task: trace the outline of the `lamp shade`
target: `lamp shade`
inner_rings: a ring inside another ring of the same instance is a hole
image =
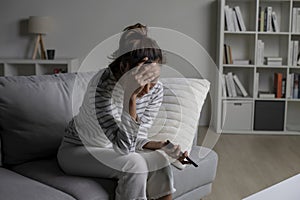
[[[28,27],[28,31],[29,33],[40,34],[47,34],[50,30],[51,32],[52,26],[52,18],[48,16],[30,16],[29,18]]]

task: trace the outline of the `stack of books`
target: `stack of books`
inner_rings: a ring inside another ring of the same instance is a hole
[[[246,27],[243,19],[241,11],[239,6],[235,6],[234,8],[231,8],[227,5],[226,4],[224,8],[225,18],[225,30],[234,32],[245,31],[246,31]]]
[[[276,13],[275,12],[271,6],[269,6],[264,9],[261,8],[263,7],[259,7],[259,11],[258,26],[258,30],[261,32],[279,32],[280,30],[280,29]]]
[[[268,65],[277,66],[281,66],[282,64],[282,57],[265,57],[265,61],[267,62],[264,62]]]
[[[237,75],[232,73],[233,72],[228,72],[227,74],[223,74],[222,81],[223,82],[222,84],[223,96],[226,97],[236,97],[239,95],[243,96],[244,97],[248,96],[248,94],[244,87],[240,81]]]
[[[259,91],[258,93],[258,97],[261,98],[275,98],[275,93],[273,93],[265,91]]]

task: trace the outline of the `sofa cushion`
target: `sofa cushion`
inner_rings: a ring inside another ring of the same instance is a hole
[[[91,179],[82,177],[70,176],[65,175],[60,169],[55,158],[50,160],[45,160],[35,161],[12,167],[12,170],[51,186],[63,191],[75,197],[80,200],[89,200],[97,197],[102,200],[103,199],[113,198],[115,189],[117,182],[110,179],[97,179],[95,178]],[[214,180],[215,176],[218,158],[215,152],[209,152],[209,149],[195,146],[191,152],[191,157],[200,167],[187,166],[184,170],[178,170],[177,168],[173,167],[175,187],[177,190],[173,196],[175,198],[199,187],[206,185]],[[198,158],[201,150],[201,155],[207,155],[202,159]]]
[[[201,110],[209,90],[210,84],[207,80],[203,79],[170,78],[165,78],[160,80],[164,86],[164,92],[163,101],[156,118],[152,126],[149,131],[149,136],[148,136],[150,140],[157,140],[164,141],[168,139],[176,144],[180,144],[182,150],[190,153],[197,130],[198,126],[198,121],[200,117]],[[178,161],[173,164],[181,169],[185,166]],[[174,160],[170,159],[171,163]]]
[[[0,135],[2,139],[2,143],[3,163],[8,165],[21,163],[39,158],[56,155],[58,146],[60,145],[61,139],[68,121],[72,118],[72,106],[71,102],[73,85],[76,73],[69,73],[69,74],[34,76],[0,77]]]
[[[0,192],[1,196],[0,199],[15,200],[43,200],[75,200],[73,197],[63,192],[49,186],[23,176],[7,169],[0,167]]]
[[[117,181],[110,179],[89,178],[76,176],[69,176],[63,173],[60,169],[55,157],[52,159],[46,159],[35,161],[30,162],[15,166],[11,169],[23,175],[55,188],[69,194],[79,200],[95,200],[114,199],[114,194],[117,183]]]

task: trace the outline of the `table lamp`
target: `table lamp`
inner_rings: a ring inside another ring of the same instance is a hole
[[[36,57],[38,49],[38,45],[40,45],[40,49],[41,53],[40,52],[41,59],[46,59],[46,55],[45,48],[42,36],[48,33],[52,27],[52,21],[51,17],[45,16],[31,16],[29,17],[28,28],[28,32],[36,35],[35,45],[33,54],[32,59],[36,59]]]

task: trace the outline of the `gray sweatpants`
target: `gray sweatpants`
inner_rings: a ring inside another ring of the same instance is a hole
[[[154,151],[150,153],[131,153],[127,155],[121,155],[117,153],[111,148],[106,148],[88,147],[62,142],[57,155],[59,164],[64,171],[68,174],[82,176],[105,178],[113,178],[118,179],[118,184],[116,189],[115,200],[137,200],[156,199],[172,193],[176,191],[173,186],[173,176],[171,168],[166,158],[158,152]]]

